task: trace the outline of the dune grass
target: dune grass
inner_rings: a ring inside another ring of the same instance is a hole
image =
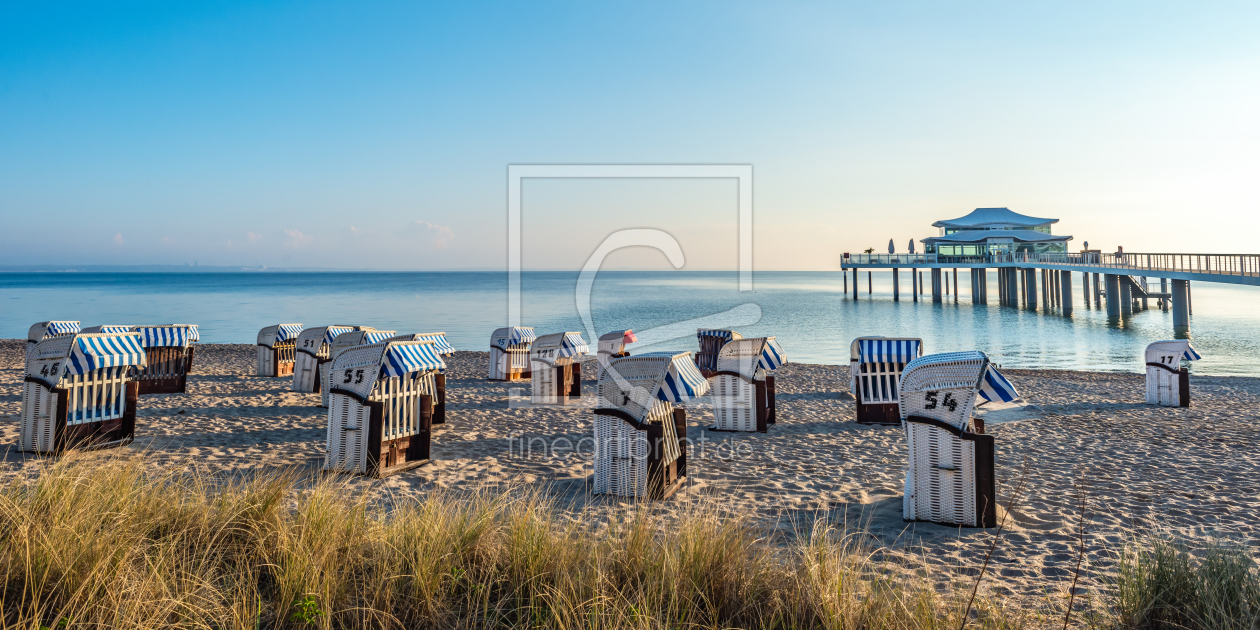
[[[1244,547],[1223,541],[1211,539],[1196,549],[1189,541],[1165,534],[1155,534],[1130,542],[1120,557],[1114,591],[1117,624],[1126,628],[1186,628],[1206,630],[1260,630],[1260,576],[1255,563]]]
[[[790,545],[770,544],[747,517],[706,503],[665,512],[645,506],[576,517],[529,489],[476,493],[437,492],[385,508],[336,477],[309,477],[290,472],[248,478],[192,473],[156,474],[139,458],[69,458],[48,462],[38,475],[0,487],[0,628],[75,628],[645,628],[835,628],[1014,628],[1054,626],[1054,618],[1006,608],[982,596],[963,620],[970,582],[943,591],[924,569],[880,561],[859,533],[819,524]],[[1186,565],[1173,549],[1153,548],[1129,552],[1113,625],[1152,627],[1161,620],[1254,619],[1255,571],[1224,551],[1221,559]],[[1216,592],[1202,586],[1209,580],[1250,585]]]

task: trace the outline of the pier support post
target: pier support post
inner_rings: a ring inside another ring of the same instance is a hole
[[[910,271],[912,282],[912,301],[917,303],[919,299],[919,287],[918,270],[911,267]]]
[[[1111,274],[1104,274],[1106,287],[1107,307],[1107,312],[1109,320],[1119,320],[1121,317],[1121,311],[1120,280],[1119,276]]]
[[[1037,269],[1028,269],[1026,273],[1028,281],[1026,292],[1027,298],[1027,308],[1035,310],[1038,306]]]
[[[933,268],[930,272],[932,291],[932,299],[933,303],[941,303],[943,299],[942,292],[942,278],[941,269],[937,268]]]
[[[919,285],[919,289],[918,293],[922,295],[926,293],[926,288],[924,283],[923,270],[918,270]]]
[[[957,268],[953,268],[953,272],[954,302],[957,303],[959,299],[960,288],[958,281],[958,272]]]
[[[1121,315],[1126,318],[1131,317],[1133,313],[1133,301],[1131,287],[1131,280],[1127,277],[1119,278],[1120,282],[1120,303]]]
[[[872,295],[873,290],[872,285],[872,272],[868,270],[868,297]]]
[[[1189,281],[1173,279],[1171,283],[1173,327],[1175,335],[1182,336],[1190,335],[1189,320]]]
[[[842,270],[843,282],[843,293],[847,298],[848,292],[848,273]]]
[[[1084,271],[1082,274],[1083,302],[1084,305],[1087,310],[1091,307],[1090,292],[1090,274]]]
[[[1168,312],[1170,300],[1166,297],[1161,297],[1159,301],[1158,305],[1164,312]],[[1160,292],[1166,294],[1168,293],[1168,278],[1160,278]]]
[[[1006,290],[1007,294],[1007,306],[1019,307],[1019,298],[1018,269],[1014,268],[1006,268],[1006,278],[1007,286]]]
[[[893,280],[893,298],[894,302],[899,301],[899,269],[895,267],[892,268]]]
[[[853,299],[856,300],[858,299],[859,289],[859,280],[858,271],[855,267],[852,271],[853,291]]]
[[[970,269],[971,291],[971,300],[974,305],[980,303],[979,289],[977,277],[977,269],[973,268]]]
[[[1096,273],[1091,273],[1094,296],[1095,309],[1101,310],[1103,297],[1103,288],[1100,282],[1100,274]]]
[[[1071,314],[1073,310],[1072,299],[1072,280],[1070,271],[1060,271],[1061,305],[1062,311],[1065,316]]]

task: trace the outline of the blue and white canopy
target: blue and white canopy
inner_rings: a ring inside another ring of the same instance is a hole
[[[190,341],[195,342],[199,341],[199,325],[187,325],[190,332],[189,337]]]
[[[1020,396],[1012,383],[991,364],[989,364],[982,378],[977,392],[979,396],[990,402],[1011,402]]]
[[[508,339],[508,344],[512,345],[524,343],[531,343],[538,338],[532,327],[512,327],[509,332]]]
[[[75,338],[66,365],[68,375],[82,375],[100,368],[140,365],[146,365],[146,357],[140,334],[136,333],[105,335],[81,335]]]
[[[419,371],[440,370],[445,370],[445,363],[437,352],[436,346],[431,343],[402,343],[389,343],[381,359],[381,378],[400,376]]]
[[[728,342],[732,340],[734,331],[729,330],[707,329],[697,329],[697,337],[718,337],[724,339],[724,341]]]
[[[275,340],[275,342],[282,342],[294,339],[300,334],[303,329],[303,325],[299,323],[300,324],[284,324],[278,325]]]
[[[580,333],[566,333],[562,339],[560,348],[555,358],[563,358],[584,355],[589,353],[589,347],[582,337]]]
[[[79,333],[81,329],[79,321],[50,321],[44,332],[44,338],[68,334],[75,334]]]
[[[187,347],[193,340],[191,327],[182,325],[176,326],[137,326],[133,330],[141,334],[143,348],[160,347]]]
[[[759,359],[759,365],[766,370],[771,371],[775,370],[782,365],[788,362],[785,353],[774,337],[766,338],[766,343],[762,353]]]
[[[368,345],[382,342],[396,336],[396,331],[369,331],[364,333],[360,345]]]
[[[1203,357],[1187,342],[1185,351],[1183,355],[1183,359],[1189,361],[1199,360]]]
[[[657,399],[668,402],[683,404],[695,401],[709,392],[710,384],[700,372],[691,357],[691,353],[659,352],[648,352],[634,356],[639,357],[668,357],[672,359],[666,373],[656,393]]]
[[[916,339],[858,339],[859,349],[859,363],[878,363],[882,362],[907,363],[919,357],[921,352],[920,341]]]
[[[354,331],[356,328],[352,326],[327,326],[325,332],[322,344],[331,344],[336,337],[342,333]]]
[[[101,325],[84,329],[80,332],[89,333],[120,334],[130,332],[136,327],[128,325]]]
[[[433,333],[419,334],[415,336],[415,340],[420,341],[427,341],[432,342],[439,355],[446,355],[454,353],[456,351],[446,338],[444,331],[437,333]]]

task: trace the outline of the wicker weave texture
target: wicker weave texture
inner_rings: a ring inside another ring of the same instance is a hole
[[[616,359],[611,362],[609,368],[602,373],[597,384],[598,406],[617,409],[627,413],[639,421],[646,421],[649,412],[653,410],[657,402],[656,393],[665,377],[672,359],[664,356],[631,356]]]
[[[759,359],[766,343],[765,338],[751,338],[731,341],[722,348],[718,357],[717,370],[739,373],[743,378],[722,373],[711,378],[715,423],[714,428],[724,431],[757,431],[757,401],[755,381],[764,381],[766,371],[759,367]]]
[[[19,444],[21,451],[32,452],[48,452],[54,449],[54,440],[56,397],[52,391],[41,383],[25,381],[23,390]]]
[[[1164,406],[1180,406],[1180,375],[1178,371],[1184,351],[1184,344],[1157,342],[1149,345],[1144,353],[1146,368],[1146,403]],[[1160,364],[1158,366],[1150,365],[1152,363]]]
[[[334,471],[367,474],[367,450],[366,446],[370,408],[349,396],[335,393],[330,399],[326,445],[326,457],[324,469]]]
[[[903,502],[903,514],[906,519],[975,527],[981,524],[976,508],[975,443],[960,439],[950,432],[938,427],[914,423],[906,423],[911,463],[907,472]]]
[[[313,356],[304,352],[298,352],[295,356],[295,363],[293,376],[292,391],[304,393],[312,393],[316,391],[320,383],[317,377],[320,372],[321,359],[317,355]]]

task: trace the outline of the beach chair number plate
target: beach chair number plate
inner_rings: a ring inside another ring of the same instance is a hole
[[[930,410],[937,408],[939,391],[927,391],[925,397],[926,403],[923,408]],[[952,412],[956,410],[958,402],[954,397],[952,393],[946,393],[944,397],[940,402],[940,405]]]
[[[355,384],[361,384],[363,381],[364,373],[364,369],[346,369],[344,375],[343,384],[349,384],[353,382]]]
[[[41,367],[39,374],[45,377],[54,376],[58,376],[58,371],[61,365],[59,361],[55,361],[50,364],[45,362]]]

